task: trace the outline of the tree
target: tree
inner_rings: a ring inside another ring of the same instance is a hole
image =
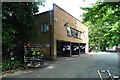
[[[15,44],[19,42],[21,42],[23,44],[29,42],[29,41],[31,37],[31,35],[33,35],[31,31],[32,31],[33,28],[32,28],[34,24],[34,16],[38,11],[40,5],[44,5],[44,0],[39,0],[39,2],[3,2],[2,5],[2,51],[3,55],[6,53],[8,53],[7,49],[14,45]]]
[[[33,16],[34,18],[34,14],[38,12],[39,5],[43,5],[43,0],[42,1],[40,0],[40,2],[3,2],[2,5],[2,38],[3,44],[7,44],[11,45],[10,44],[20,40],[21,41],[25,42],[29,40],[31,27],[32,27],[34,22],[32,21],[34,21]]]
[[[101,46],[99,47],[103,50],[105,50],[105,47],[109,46],[113,46],[119,44],[120,44],[120,19],[119,15],[120,17],[119,11],[120,13],[120,6],[119,2],[96,2],[96,4],[94,4],[91,8],[87,7],[88,8],[81,8],[87,12],[83,14],[83,23],[84,23],[89,26],[89,41],[90,45],[97,46]]]

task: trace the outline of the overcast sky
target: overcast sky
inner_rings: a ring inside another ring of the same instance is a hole
[[[82,15],[84,12],[79,8],[82,7],[87,7],[92,5],[90,4],[94,4],[97,0],[84,0],[86,1],[80,0],[46,0],[45,7],[41,7],[40,5],[40,13],[43,12],[53,9],[53,3],[57,4],[59,6],[66,11],[78,19],[81,20],[80,15]]]

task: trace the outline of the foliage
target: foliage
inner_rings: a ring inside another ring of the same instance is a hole
[[[110,46],[114,46],[118,44],[120,44],[120,16],[119,18],[120,14],[119,15],[120,11],[120,4],[117,2],[111,2],[113,3],[107,2],[96,2],[96,4],[95,4],[91,7],[83,8],[81,8],[87,12],[83,14],[83,22],[87,25],[89,26],[89,41],[90,45],[95,46],[100,46],[102,50],[104,50],[106,46],[107,47]]]
[[[18,61],[6,61],[2,62],[2,71],[15,69],[19,67],[20,67],[20,62]]]
[[[7,45],[9,47],[14,43],[18,42],[19,41],[24,42],[22,43],[27,42],[29,41],[32,34],[31,33],[34,21],[34,13],[35,15],[38,11],[39,5],[43,5],[44,4],[44,0],[37,0],[40,2],[3,2],[2,5],[2,43],[3,45]]]

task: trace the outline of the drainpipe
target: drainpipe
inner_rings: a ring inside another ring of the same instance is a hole
[[[50,17],[49,22],[49,26],[50,30],[49,28],[50,32],[50,44],[49,42],[50,46],[50,57],[49,55],[50,58],[49,59],[51,62],[52,58],[51,59],[52,55],[52,38],[51,31],[52,33],[51,29],[52,31],[51,20],[51,9],[50,12]]]
[[[71,41],[70,44],[70,58],[72,55],[72,50]]]
[[[80,43],[78,44],[79,46],[79,56],[80,54]]]

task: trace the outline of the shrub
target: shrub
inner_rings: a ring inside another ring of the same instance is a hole
[[[15,69],[19,67],[20,67],[20,62],[18,61],[3,61],[2,64],[2,71]]]

